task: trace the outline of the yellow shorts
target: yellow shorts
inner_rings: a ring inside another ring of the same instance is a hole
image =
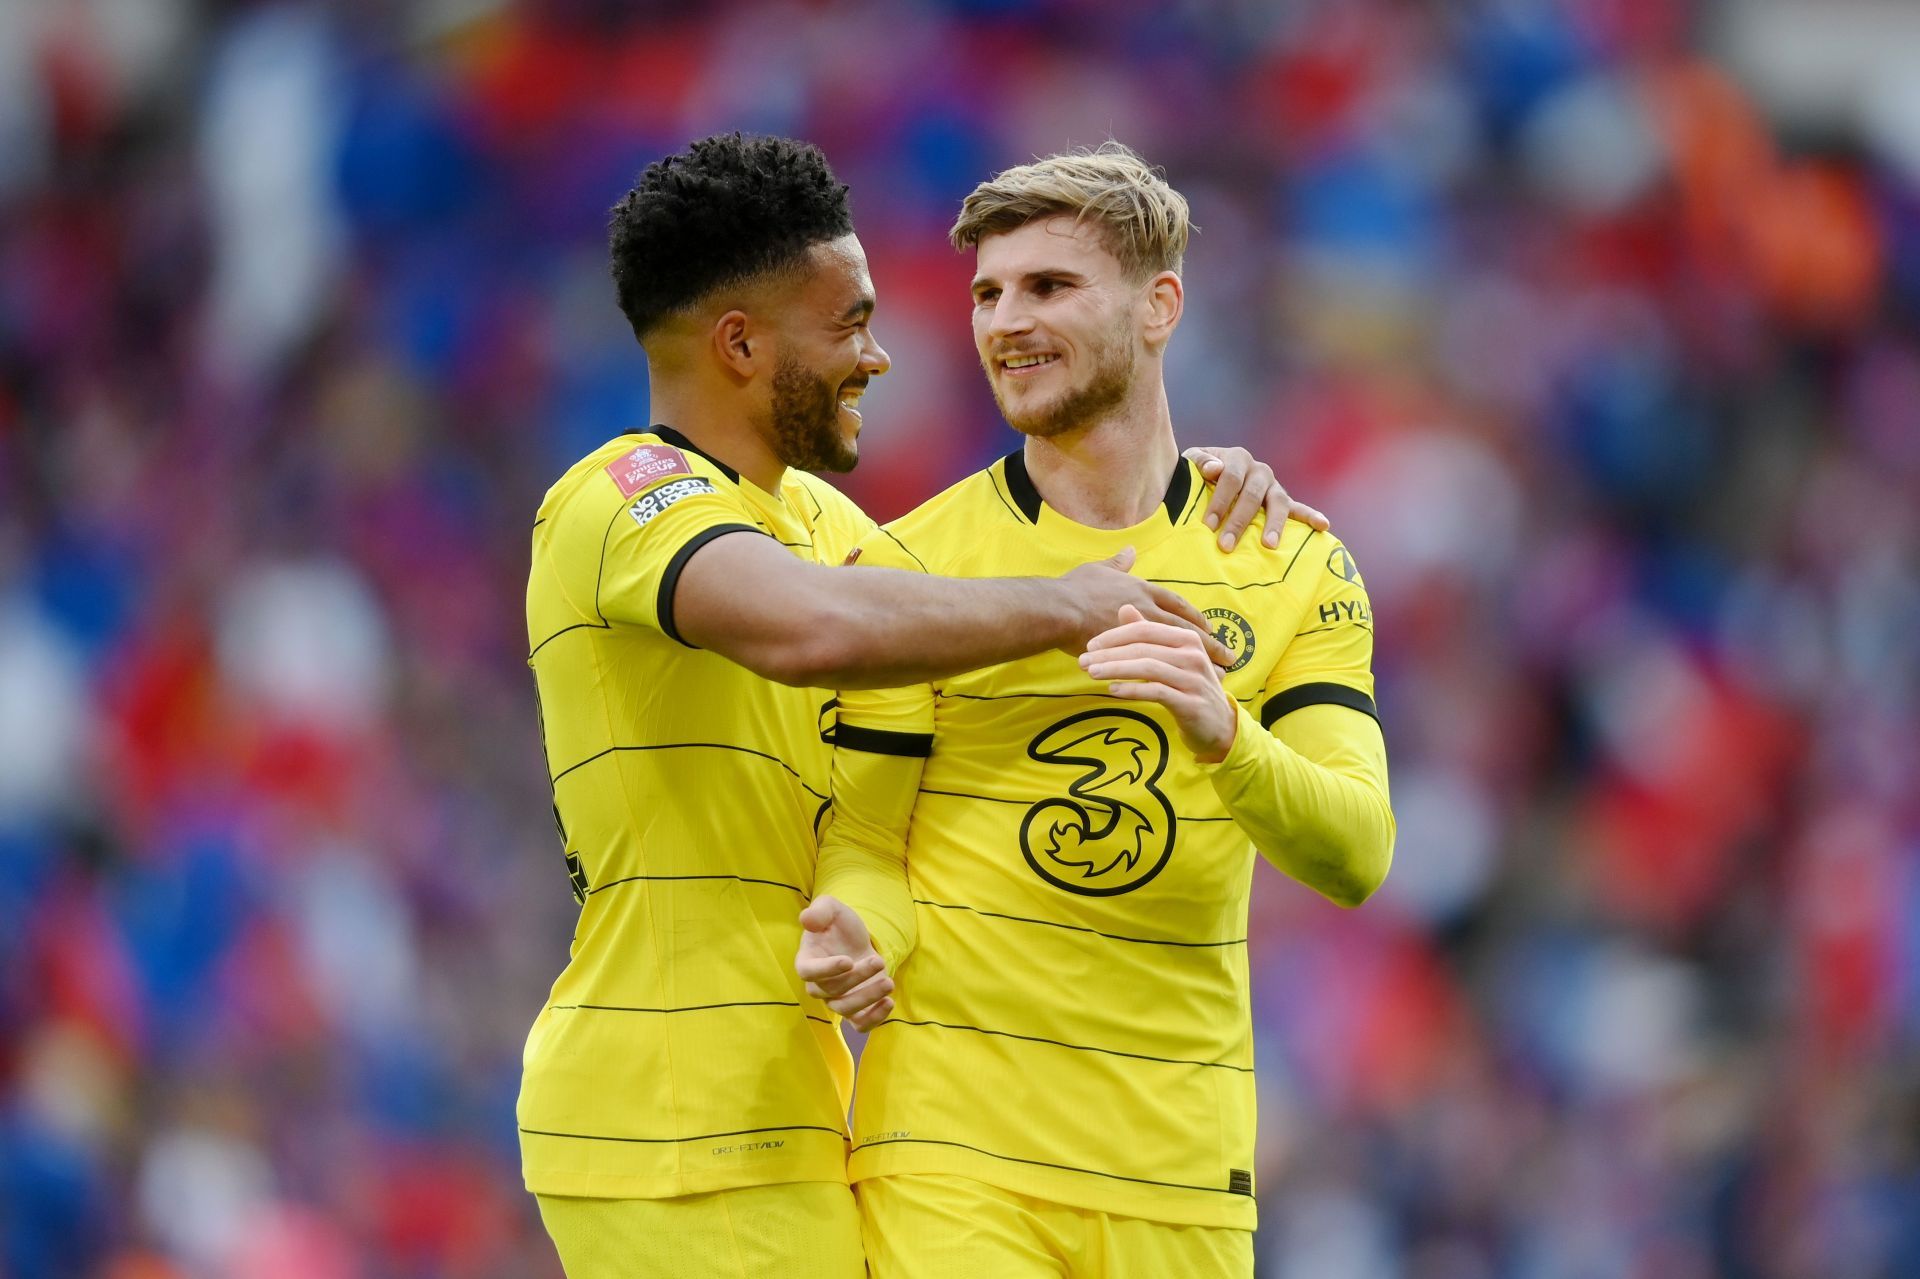
[[[537,1196],[542,1219],[556,1246],[568,1279],[765,1279],[865,1279],[857,1206],[846,1184],[799,1182],[739,1188],[697,1195],[651,1200]]]
[[[959,1176],[898,1174],[862,1180],[855,1186],[871,1279],[1216,1279],[1248,1279],[1254,1268],[1251,1231],[1178,1225],[1085,1210],[1034,1199]]]

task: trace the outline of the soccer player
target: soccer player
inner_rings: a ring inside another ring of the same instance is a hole
[[[1133,545],[1139,571],[1199,603],[1234,659],[1221,671],[1195,636],[1126,605],[1078,659],[1052,651],[906,689],[842,695],[829,826],[796,969],[823,990],[857,917],[898,980],[889,1001],[858,994],[847,1007],[892,1011],[872,1032],[859,1069],[851,1163],[874,1277],[1249,1276],[1253,1267],[1255,1098],[1245,929],[1255,853],[1339,904],[1358,905],[1385,877],[1393,839],[1384,750],[1372,695],[1370,607],[1355,560],[1331,533],[1287,523],[1278,547],[1228,558],[1196,515],[1206,488],[1176,447],[1161,368],[1182,312],[1187,203],[1127,148],[1113,144],[1010,169],[975,189],[951,232],[955,247],[977,250],[972,332],[1004,418],[1026,437],[1023,447],[864,540],[859,565],[958,575],[1056,570]]]
[[[794,916],[813,888],[817,830],[828,808],[831,741],[860,732],[836,727],[832,689],[919,681],[1057,646],[1076,652],[1125,604],[1170,626],[1207,624],[1170,589],[1122,572],[1128,557],[1103,555],[1052,577],[962,581],[838,568],[873,523],[808,469],[843,471],[855,462],[862,390],[889,365],[868,324],[876,301],[842,187],[812,146],[736,135],[706,139],[648,169],[614,212],[610,246],[620,304],[647,355],[656,423],[593,450],[550,489],[535,520],[527,622],[555,812],[580,913],[569,961],[529,1034],[518,1111],[525,1176],[570,1276],[862,1276],[857,1211],[844,1179],[851,1061],[828,1006],[805,993],[789,962],[801,934]],[[827,978],[867,1003],[890,982],[877,955],[863,954]],[[1249,513],[1237,499],[1222,532],[1244,528]],[[1213,464],[1248,475],[1243,454]],[[1265,485],[1257,469],[1249,475],[1255,506]]]

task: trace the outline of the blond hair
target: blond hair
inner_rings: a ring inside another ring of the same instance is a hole
[[[1163,174],[1122,143],[1111,140],[1092,150],[1080,148],[1005,170],[977,186],[965,200],[949,237],[956,251],[974,248],[986,236],[1011,231],[1041,218],[1064,214],[1095,222],[1105,234],[1109,248],[1129,274],[1141,279],[1161,271],[1179,272],[1191,229],[1187,200],[1168,184]]]

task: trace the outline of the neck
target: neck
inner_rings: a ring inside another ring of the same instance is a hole
[[[687,437],[702,452],[734,469],[744,478],[770,494],[777,492],[787,469],[752,422],[749,412],[734,398],[714,389],[698,387],[651,368],[650,414],[652,421],[671,427]]]
[[[1049,437],[1027,437],[1023,453],[1030,478],[1049,506],[1074,522],[1097,528],[1126,528],[1145,520],[1164,500],[1170,475],[1179,457],[1163,385],[1155,378],[1144,405],[1125,405],[1115,413]]]

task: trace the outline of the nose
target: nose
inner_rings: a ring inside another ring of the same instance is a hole
[[[1031,331],[1033,324],[1030,312],[1010,290],[1002,294],[995,302],[990,314],[987,327],[988,336],[996,338],[1012,336]]]
[[[866,335],[858,368],[872,378],[887,373],[891,366],[891,358],[869,329]]]

